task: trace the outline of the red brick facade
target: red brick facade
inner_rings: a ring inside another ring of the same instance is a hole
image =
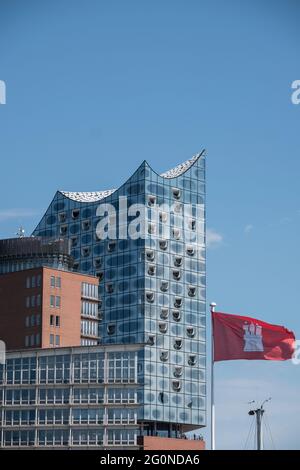
[[[168,438],[152,436],[143,436],[138,438],[138,443],[143,450],[161,450],[165,451],[172,450],[192,450],[194,451],[205,450],[205,442],[202,440],[194,440],[178,438]]]
[[[0,275],[0,339],[6,343],[7,350],[24,349],[32,347],[79,346],[81,341],[81,291],[83,282],[98,286],[98,279],[95,277],[44,267]],[[51,284],[51,279],[55,284],[55,288]]]

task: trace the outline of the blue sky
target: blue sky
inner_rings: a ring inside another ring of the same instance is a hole
[[[13,237],[21,222],[30,234],[56,190],[99,190],[119,186],[145,158],[157,172],[169,169],[205,147],[207,151],[207,210],[210,245],[208,251],[208,301],[216,300],[219,310],[253,316],[275,323],[284,324],[300,335],[299,298],[299,238],[300,218],[299,177],[300,171],[299,148],[300,107],[291,103],[291,82],[300,78],[299,61],[299,30],[300,6],[298,1],[172,0],[157,1],[79,0],[66,1],[0,0],[0,79],[7,83],[7,105],[0,105],[0,152],[1,164],[0,237]],[[267,408],[276,448],[299,448],[299,411],[300,366],[262,361],[237,361],[216,364],[217,448],[243,448],[250,425],[247,401],[273,396]]]

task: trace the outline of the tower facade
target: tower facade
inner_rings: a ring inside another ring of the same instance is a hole
[[[71,246],[71,254],[74,259],[73,270],[86,274],[98,275],[99,281],[99,333],[93,344],[142,344],[138,352],[138,394],[139,402],[138,419],[144,434],[154,434],[169,435],[172,424],[180,425],[183,431],[194,429],[205,425],[205,366],[206,362],[205,333],[206,306],[205,291],[205,155],[201,152],[188,161],[159,176],[145,161],[123,185],[114,190],[87,193],[58,191],[42,219],[34,231],[34,236],[69,239]]]

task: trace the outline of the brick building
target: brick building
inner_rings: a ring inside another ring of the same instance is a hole
[[[13,350],[34,347],[40,347],[44,348],[65,346],[78,346],[82,344],[97,344],[98,330],[98,279],[93,276],[79,274],[46,267],[40,267],[12,273],[0,275],[0,337],[6,344],[7,350]]]
[[[70,272],[73,264],[68,241],[60,239],[50,240],[39,237],[26,237],[13,239],[0,240],[0,339],[5,342],[7,351],[26,348],[94,345],[98,343],[99,302],[98,293],[98,278],[91,275]]]

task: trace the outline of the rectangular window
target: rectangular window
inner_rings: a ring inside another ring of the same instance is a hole
[[[52,334],[50,334],[50,344],[51,346],[54,345],[54,335]]]
[[[60,316],[56,316],[56,327],[60,327]]]
[[[55,306],[58,308],[61,306],[61,300],[60,296],[56,296]]]
[[[36,280],[35,276],[32,276],[31,281],[31,287],[34,288],[36,287]]]
[[[57,335],[56,334],[55,341],[56,346],[59,346],[60,344],[60,337],[61,336]]]
[[[35,337],[34,333],[32,336],[31,334],[30,341],[30,345],[33,346],[34,346]]]
[[[36,296],[31,296],[31,307],[35,307],[35,299],[36,301],[35,297]]]
[[[36,300],[36,302],[37,306],[41,306],[41,296],[42,295],[38,294]]]
[[[26,307],[29,308],[30,306],[30,297],[28,297],[30,296],[26,297]]]
[[[54,315],[50,315],[50,326],[54,326]]]
[[[50,305],[51,307],[55,307],[55,297],[56,296],[52,295],[50,297]]]
[[[29,327],[30,323],[30,317],[28,316],[26,316],[25,323],[26,327]]]
[[[36,316],[36,325],[39,326],[41,321],[41,315],[39,314],[37,315]]]
[[[25,336],[25,346],[28,347],[29,345],[29,336]]]
[[[27,277],[26,280],[26,288],[30,288],[31,284],[31,282],[30,277]]]
[[[98,286],[96,285],[91,284],[87,283],[82,283],[82,296],[84,297],[88,297],[96,299],[98,299]]]
[[[40,287],[41,285],[41,277],[40,273],[37,277],[37,287]]]
[[[38,332],[36,335],[36,346],[39,346],[40,344],[40,335]]]
[[[31,321],[30,322],[32,327],[36,326],[35,325],[35,315],[31,315]]]
[[[61,277],[56,277],[56,286],[57,288],[61,288]]]
[[[55,276],[51,276],[50,281],[50,283],[51,287],[55,287]]]

